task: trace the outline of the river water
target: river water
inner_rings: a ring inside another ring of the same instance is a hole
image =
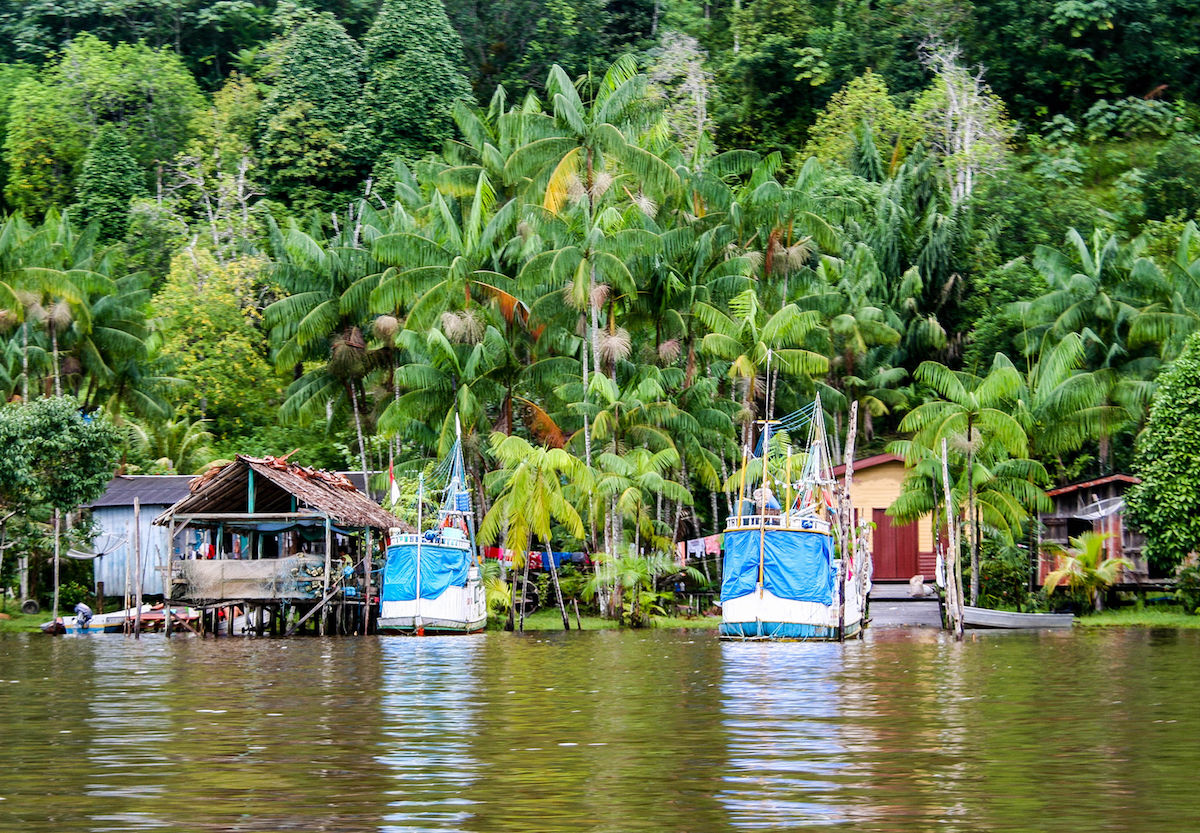
[[[978,634],[957,645],[933,630],[876,630],[861,641],[839,644],[722,644],[709,632],[599,632],[435,638],[234,639],[0,636],[0,832],[94,831],[613,831],[849,830],[864,831],[1180,831],[1200,829],[1200,632],[1132,630]]]

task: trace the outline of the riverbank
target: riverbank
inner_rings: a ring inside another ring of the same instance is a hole
[[[13,609],[0,616],[0,633],[38,632],[40,625],[49,620],[50,616],[46,613],[40,613],[33,615],[25,615],[18,610]]]
[[[696,629],[709,630],[718,628],[720,622],[720,617],[702,617],[694,618],[672,617],[654,617],[653,628]],[[537,611],[527,616],[524,625],[525,631],[563,631],[561,613],[555,607]],[[621,628],[620,622],[595,616],[580,616],[579,623],[583,630],[612,630]],[[503,619],[498,622],[490,624],[488,629],[497,630],[503,628]],[[569,617],[571,630],[575,631],[577,627],[575,616],[572,612]]]
[[[1085,616],[1076,617],[1075,624],[1080,627],[1100,628],[1107,627],[1147,627],[1193,629],[1200,629],[1200,616],[1186,614],[1179,606],[1167,606],[1147,607],[1140,609],[1132,607],[1105,611]]]

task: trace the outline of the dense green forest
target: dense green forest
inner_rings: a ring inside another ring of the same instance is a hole
[[[1200,8],[1182,0],[504,0],[287,0],[0,1],[0,393],[14,404],[61,393],[119,428],[123,472],[193,472],[236,453],[287,453],[309,465],[412,471],[450,445],[457,412],[483,509],[493,503],[494,431],[565,449],[588,469],[589,494],[569,494],[586,520],[584,540],[563,531],[555,545],[631,557],[670,550],[671,541],[711,531],[729,509],[727,483],[758,420],[799,409],[819,393],[840,446],[857,402],[859,449],[902,451],[914,466],[897,513],[915,516],[935,507],[941,490],[932,455],[949,436],[958,507],[987,558],[1012,553],[1052,484],[1134,467],[1158,380],[1200,324]],[[1196,547],[1194,532],[1153,537],[1155,567],[1168,570]],[[1196,487],[1165,520],[1200,517]]]

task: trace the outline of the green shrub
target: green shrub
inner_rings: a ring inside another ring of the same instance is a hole
[[[77,582],[70,582],[60,586],[59,597],[60,595],[60,609],[65,610],[69,610],[73,609],[75,605],[81,602],[90,604],[92,597],[92,591],[84,585]]]
[[[1181,567],[1177,574],[1175,598],[1181,605],[1186,613],[1193,614],[1200,614],[1200,561],[1192,560]]]

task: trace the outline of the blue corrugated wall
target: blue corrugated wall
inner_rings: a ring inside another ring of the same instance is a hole
[[[94,544],[98,550],[106,550],[116,542],[122,542],[110,552],[94,560],[94,582],[104,582],[106,596],[121,596],[125,593],[126,563],[128,558],[132,594],[136,589],[135,561],[132,548],[134,515],[132,506],[99,507],[92,510],[92,516],[99,530]],[[168,506],[142,505],[140,520],[140,534],[142,554],[143,594],[161,595],[163,591],[163,572],[168,552],[168,527],[153,526],[152,521]]]

